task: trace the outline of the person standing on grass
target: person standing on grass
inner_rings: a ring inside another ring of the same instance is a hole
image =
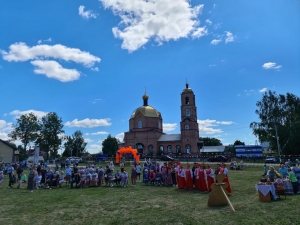
[[[37,167],[33,166],[30,171],[28,177],[28,182],[27,189],[31,192],[33,192],[33,190],[35,187],[35,179],[37,175],[36,168]]]
[[[13,171],[14,171],[14,169],[10,163],[7,168],[7,173],[6,171],[7,175],[8,173],[9,179],[11,179]]]
[[[177,172],[177,178],[178,188],[180,189],[184,189],[186,186],[186,175],[185,171],[181,165],[179,165],[179,168]]]
[[[230,183],[228,177],[228,169],[226,168],[226,164],[224,163],[222,163],[222,166],[220,170],[219,174],[223,173],[225,176],[225,177],[223,181],[224,182],[228,184],[228,185],[226,189],[230,195],[232,193]]]
[[[289,180],[292,184],[294,194],[297,194],[298,190],[298,181],[295,174],[290,167],[288,170],[289,178]]]
[[[137,174],[135,166],[133,165],[131,169],[131,180],[132,186],[135,186],[136,184]]]
[[[65,175],[65,179],[68,185],[69,184],[70,184],[72,172],[72,168],[71,170],[70,165],[68,165],[65,171],[66,177]]]
[[[288,169],[283,165],[285,164],[281,164],[281,166],[278,171],[279,171],[280,174],[282,179],[285,179],[286,178],[288,174],[287,175]]]
[[[193,189],[193,174],[191,168],[190,170],[190,166],[191,165],[187,164],[187,168],[185,172],[186,176],[186,189]]]
[[[100,186],[104,183],[103,182],[104,171],[101,165],[98,169],[98,186]]]
[[[175,165],[172,165],[171,173],[172,177],[172,181],[174,187],[175,186],[177,185],[176,176],[176,170]]]
[[[214,182],[214,173],[213,169],[211,169],[210,165],[207,164],[206,167],[207,183],[209,192],[210,192],[212,191],[211,186]]]
[[[139,162],[136,166],[137,179],[139,183],[140,182],[141,168],[140,164]]]
[[[0,189],[2,186],[3,181],[4,183],[4,176],[3,171],[0,170]]]
[[[266,176],[267,174],[267,167],[265,163],[263,169],[264,170],[264,174],[261,176]]]
[[[23,170],[21,165],[19,165],[17,169],[17,180],[18,184],[17,188],[20,188],[21,186],[22,181],[21,183],[21,177],[23,173]]]

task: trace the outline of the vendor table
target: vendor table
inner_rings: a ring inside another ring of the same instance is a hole
[[[273,200],[276,200],[277,198],[275,191],[275,187],[274,184],[256,184],[255,187],[257,191],[258,189],[260,200],[261,201],[271,201],[271,199],[270,193],[272,194]],[[269,195],[270,197],[268,197]],[[267,198],[264,198],[265,197]]]

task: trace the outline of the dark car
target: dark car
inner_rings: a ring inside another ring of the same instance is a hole
[[[163,157],[162,155],[160,159],[163,161],[175,161],[175,159],[170,156],[166,155],[163,155]]]
[[[276,158],[273,156],[267,156],[265,160],[265,163],[276,163]]]
[[[224,156],[220,155],[221,156],[214,156],[207,159],[208,162],[227,162],[228,160],[228,158]]]

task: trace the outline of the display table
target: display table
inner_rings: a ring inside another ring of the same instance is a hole
[[[259,197],[260,201],[266,202],[267,201],[271,201],[271,193],[273,197],[273,200],[276,200],[277,198],[275,191],[275,187],[274,184],[268,184],[258,183],[260,184],[256,184],[255,187],[259,194]]]

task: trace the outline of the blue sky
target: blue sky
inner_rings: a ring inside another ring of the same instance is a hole
[[[255,105],[265,91],[270,90],[283,94],[289,92],[300,96],[300,8],[299,1],[270,0],[260,1],[248,1],[148,0],[130,0],[50,1],[25,0],[21,1],[0,1],[0,139],[7,139],[7,134],[11,132],[11,125],[16,123],[15,118],[25,113],[34,112],[40,117],[49,112],[56,112],[63,120],[66,135],[70,135],[80,129],[88,143],[87,150],[92,153],[101,151],[101,142],[110,134],[122,140],[123,135],[129,128],[129,119],[132,112],[142,104],[142,96],[146,90],[149,97],[149,104],[162,113],[165,133],[179,133],[180,117],[180,95],[187,79],[196,96],[200,132],[200,136],[219,138],[224,145],[231,144],[238,139],[248,144],[255,144],[256,138],[249,127],[250,123],[257,120]]]

